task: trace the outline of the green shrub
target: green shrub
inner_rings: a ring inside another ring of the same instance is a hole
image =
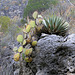
[[[55,5],[59,2],[56,0],[29,0],[27,7],[24,9],[24,13],[23,17],[25,17],[30,14],[31,14],[36,10],[41,11],[49,8],[51,4],[52,6],[52,4]]]
[[[8,31],[8,28],[11,22],[9,17],[5,16],[0,16],[0,19],[1,31],[4,32]]]

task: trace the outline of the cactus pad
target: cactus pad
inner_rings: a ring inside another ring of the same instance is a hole
[[[20,43],[24,42],[23,41],[23,36],[22,35],[18,35],[17,37],[17,41]]]
[[[22,52],[23,51],[23,47],[21,45],[18,50],[18,52]]]
[[[21,54],[17,53],[14,55],[14,60],[17,61],[19,61],[20,55]]]

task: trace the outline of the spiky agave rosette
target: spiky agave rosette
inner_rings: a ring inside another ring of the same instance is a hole
[[[53,34],[64,35],[68,29],[69,25],[68,22],[64,21],[62,18],[55,16],[51,17],[49,17],[49,19],[44,18],[46,19],[43,20],[43,23],[48,33]]]

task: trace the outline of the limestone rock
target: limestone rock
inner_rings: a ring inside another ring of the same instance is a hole
[[[68,71],[69,69],[69,72],[74,72],[75,74],[75,63],[74,65],[75,61],[75,34],[73,34],[66,37],[66,38],[59,36],[53,35],[49,35],[43,38],[38,41],[37,46],[35,49],[37,53],[36,52],[35,62],[36,66],[38,69],[36,75],[37,75],[39,69],[41,71],[39,75],[41,74],[41,73],[43,69],[44,73],[47,73],[42,75],[47,75],[45,74],[50,75],[66,75],[66,74]],[[65,41],[63,40],[66,39]],[[72,59],[69,59],[70,58]]]

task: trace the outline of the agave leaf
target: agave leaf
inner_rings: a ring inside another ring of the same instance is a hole
[[[45,20],[44,19],[42,23],[47,27]]]
[[[58,24],[58,26],[62,24],[61,23],[63,22],[63,20],[58,18],[57,26]]]
[[[53,26],[54,28],[53,24],[54,26],[52,18],[49,18],[50,30],[52,33],[53,31]]]
[[[68,28],[68,26],[67,25],[63,25],[63,29],[65,32]]]
[[[68,22],[67,24],[65,23],[63,24],[64,30],[67,30],[69,26]]]
[[[49,20],[50,28],[51,30],[51,18],[49,16]]]
[[[54,33],[55,26],[54,22],[55,24],[55,17],[53,16],[52,20],[53,30],[52,30]]]
[[[53,15],[52,22],[53,28],[54,26],[54,20],[55,22],[54,17]]]
[[[56,31],[59,25],[59,23],[58,25],[59,20],[56,16],[55,21],[55,27],[54,31]]]
[[[57,25],[58,21],[58,18],[56,16],[56,21],[55,24],[57,28],[58,23]]]
[[[57,18],[58,17],[55,17],[54,27],[54,31],[56,30],[57,24],[56,26]]]
[[[61,31],[63,28],[64,30],[63,25],[65,22],[64,20],[64,22],[60,24],[57,30],[57,31]]]
[[[69,23],[67,22],[65,22],[65,26],[69,27]]]
[[[59,25],[62,26],[64,25],[66,21],[64,21]]]
[[[66,27],[64,25],[66,21],[63,22],[62,18],[61,20],[60,18],[59,25],[57,31],[60,32],[58,31],[63,32],[64,32]]]
[[[50,29],[52,33],[53,29],[52,18],[51,20],[50,24],[51,22],[51,26]]]
[[[61,21],[60,23],[61,20],[57,17],[56,22],[56,26],[60,25]]]
[[[49,24],[47,20],[44,18],[44,19],[46,23],[46,27],[49,28]]]
[[[55,30],[59,31],[58,30],[58,27],[61,25],[62,21],[61,19],[57,18],[56,21],[55,26],[56,24]]]

